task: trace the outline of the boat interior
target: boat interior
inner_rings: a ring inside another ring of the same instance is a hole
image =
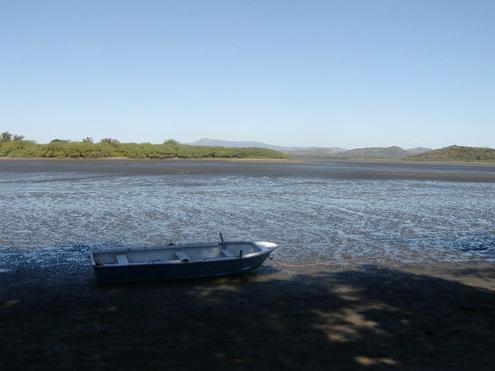
[[[213,244],[179,245],[170,245],[165,247],[153,248],[138,248],[101,251],[97,251],[93,252],[93,256],[94,264],[98,266],[107,265],[152,264],[175,263],[182,263],[222,259],[242,258],[262,251],[262,248],[253,242],[228,242],[224,243]]]

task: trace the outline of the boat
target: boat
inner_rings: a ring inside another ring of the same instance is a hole
[[[208,277],[228,275],[247,271],[260,267],[277,246],[275,243],[260,241],[224,241],[220,233],[221,241],[217,243],[200,242],[196,243],[175,244],[171,243],[165,246],[149,248],[143,247],[136,247],[119,249],[97,250],[92,252],[91,258],[96,280],[101,283],[175,279]]]

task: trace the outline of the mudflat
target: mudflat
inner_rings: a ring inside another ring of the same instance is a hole
[[[423,164],[343,161],[308,163],[241,162],[169,160],[165,161],[111,160],[84,161],[0,160],[0,357],[0,369],[90,369],[253,370],[405,369],[416,370],[489,370],[495,363],[495,292],[493,188],[495,166],[485,165]],[[281,244],[273,259],[257,271],[225,278],[97,286],[88,255],[101,244],[137,244],[149,246],[175,241],[214,239],[220,230],[231,239],[264,239]],[[317,261],[332,261],[332,265],[300,267]]]
[[[181,175],[185,174],[210,175],[222,175],[267,176],[275,177],[280,176],[319,178],[349,180],[357,179],[368,180],[384,180],[388,179],[472,182],[495,182],[495,164],[487,163],[455,163],[372,160],[365,161],[351,160],[302,161],[296,160],[247,159],[187,160],[183,159],[155,160],[106,159],[94,160],[22,159],[4,159],[0,163],[0,173],[78,173],[105,174],[109,176],[156,175]]]
[[[0,369],[136,369],[141,368],[187,370],[210,369],[264,369],[320,370],[337,369],[448,369],[475,370],[491,369],[495,361],[495,268],[488,263],[426,264],[395,267],[368,265],[343,268],[336,265],[301,269],[279,267],[271,262],[257,271],[225,278],[97,286],[89,268],[60,275],[60,267],[41,268],[21,267],[3,274],[0,291]]]

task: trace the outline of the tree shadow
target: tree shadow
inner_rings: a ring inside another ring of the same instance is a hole
[[[489,290],[468,286],[459,282],[382,267],[369,266],[365,269],[340,271],[314,271],[292,276],[268,266],[254,272],[225,278],[116,285],[100,287],[94,284],[90,271],[83,272],[71,286],[58,281],[31,280],[22,282],[22,271],[14,272],[21,282],[11,279],[1,292],[0,303],[0,368],[24,369],[29,368],[93,368],[209,369],[359,369],[489,369],[495,362],[493,351],[495,343],[495,293]]]
[[[479,268],[481,267],[471,268],[466,268],[454,271],[453,274],[454,275],[459,277],[463,277],[468,276],[478,278],[486,281],[495,280],[495,266],[490,266],[492,267],[485,267]]]

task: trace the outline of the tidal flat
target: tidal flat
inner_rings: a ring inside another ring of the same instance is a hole
[[[374,368],[429,369],[488,369],[494,364],[495,324],[495,165],[478,165],[333,161],[325,162],[240,162],[177,160],[152,161],[124,160],[70,161],[0,160],[0,307],[0,369],[81,368],[254,369],[367,369]],[[215,240],[219,231],[229,239],[270,240],[281,245],[269,262],[260,270],[236,276],[214,279],[99,286],[94,281],[88,254],[94,248],[113,246],[158,246],[173,241]]]

